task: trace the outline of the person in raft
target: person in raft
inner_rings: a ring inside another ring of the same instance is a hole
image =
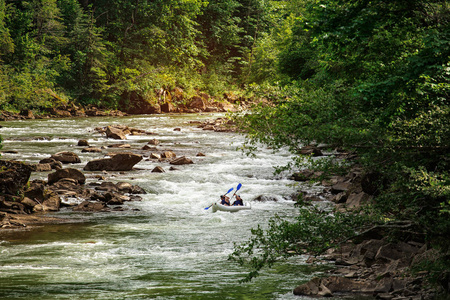
[[[220,196],[221,200],[220,204],[222,205],[229,206],[230,206],[230,204],[229,197],[225,196],[226,195],[222,195]]]
[[[232,206],[243,206],[243,202],[242,198],[238,195],[236,195],[236,199],[233,203]]]

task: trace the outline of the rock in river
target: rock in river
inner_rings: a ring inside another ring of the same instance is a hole
[[[54,160],[59,161],[64,164],[73,163],[81,163],[81,161],[77,154],[67,151],[63,151],[65,152],[59,152],[51,156]]]
[[[33,169],[32,167],[26,164],[21,162],[0,160],[0,192],[3,194],[8,194],[15,195],[19,190],[23,186],[27,183]]]
[[[50,185],[58,181],[63,178],[71,178],[75,180],[80,184],[84,184],[86,180],[86,178],[83,173],[76,169],[71,168],[67,168],[65,169],[61,169],[56,171],[56,172],[48,174],[48,184]]]
[[[111,157],[112,158],[99,159],[88,162],[84,168],[85,171],[100,171],[104,170],[109,171],[127,171],[132,170],[133,166],[142,160],[142,156],[137,154],[129,153],[118,153]]]

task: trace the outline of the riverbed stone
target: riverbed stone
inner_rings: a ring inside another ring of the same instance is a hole
[[[102,182],[100,185],[95,187],[96,190],[111,192],[115,192],[119,191],[117,185],[112,182]]]
[[[0,196],[0,212],[3,212],[15,214],[26,214],[26,208],[23,204],[18,202],[19,201],[7,201],[4,196]]]
[[[120,192],[127,193],[131,193],[131,192],[133,189],[133,185],[127,182],[117,182],[115,186]]]
[[[104,211],[108,211],[108,207],[107,207],[106,203],[102,202],[97,202],[83,201],[82,203],[73,208],[73,211],[95,212]]]
[[[33,210],[34,206],[35,206],[39,203],[38,202],[34,200],[27,197],[24,197],[22,201],[21,202],[23,205],[31,211]]]
[[[43,164],[36,164],[35,167],[35,172],[47,172],[52,170],[52,165],[50,163],[47,163]]]
[[[83,139],[79,140],[77,145],[79,146],[88,147],[90,146],[87,140],[86,139]]]
[[[44,211],[59,211],[61,204],[61,200],[59,196],[55,193],[52,193],[48,199],[44,200],[42,204],[44,208]]]
[[[161,159],[161,155],[156,153],[151,153],[150,155],[150,159],[159,159],[157,160]]]
[[[64,164],[72,164],[81,163],[81,161],[77,154],[74,153],[69,151],[62,151],[64,152],[59,152],[55,154],[51,155],[51,158]]]
[[[125,134],[124,131],[116,127],[108,126],[106,128],[105,134],[106,132],[106,137],[109,138],[115,139],[126,140],[127,139]]]
[[[45,181],[41,180],[34,180],[29,183],[28,187],[24,190],[24,196],[38,201],[41,202],[44,200],[45,196],[45,189],[46,189],[45,185]]]
[[[99,159],[88,162],[84,168],[85,171],[104,171],[102,170],[111,171],[128,171],[132,170],[133,166],[142,160],[142,156],[137,154],[129,153],[117,153],[110,158]]]
[[[61,169],[62,167],[62,163],[60,161],[54,160],[56,159],[49,157],[51,158],[46,158],[39,161],[39,164],[50,164],[51,168],[55,170]]]
[[[170,164],[174,165],[178,165],[193,164],[194,162],[190,159],[184,156],[178,158],[176,158],[170,161]]]
[[[150,140],[147,144],[152,145],[159,145],[160,143],[160,141],[156,139],[154,139]]]
[[[64,178],[70,178],[75,180],[80,184],[84,184],[86,180],[86,178],[84,174],[80,171],[76,169],[70,168],[64,168],[66,169],[61,169],[56,171],[53,173],[48,174],[48,184],[50,185]]]
[[[171,159],[176,157],[176,154],[172,151],[165,151],[161,154],[161,158]]]
[[[150,172],[155,173],[165,173],[165,171],[161,166],[157,166]]]

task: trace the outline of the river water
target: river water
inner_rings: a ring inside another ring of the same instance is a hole
[[[266,224],[268,219],[275,214],[291,218],[297,213],[290,196],[299,187],[287,178],[289,174],[273,175],[274,167],[289,162],[290,154],[261,147],[254,157],[249,157],[236,149],[243,143],[243,137],[235,133],[220,133],[199,129],[189,121],[202,121],[222,116],[218,114],[190,114],[186,115],[142,115],[138,116],[35,120],[2,122],[3,151],[13,150],[19,153],[3,153],[3,159],[13,159],[34,163],[59,151],[72,151],[80,156],[82,163],[69,166],[81,170],[88,161],[105,156],[106,150],[102,153],[83,153],[77,143],[79,139],[88,139],[90,146],[99,147],[121,142],[108,139],[95,131],[95,127],[120,124],[153,132],[159,135],[128,136],[126,142],[136,151],[155,138],[161,141],[157,152],[172,150],[179,156],[185,155],[193,160],[195,164],[180,166],[177,170],[169,171],[170,165],[145,159],[135,166],[135,170],[121,174],[117,172],[84,172],[89,183],[97,180],[94,175],[101,174],[109,181],[123,181],[138,185],[148,191],[141,201],[125,203],[123,211],[96,213],[76,213],[64,208],[54,216],[75,220],[68,224],[50,225],[16,233],[11,237],[0,241],[0,299],[302,299],[292,295],[292,289],[321,272],[305,264],[305,257],[297,257],[278,264],[272,269],[264,271],[260,277],[249,283],[238,283],[248,271],[226,259],[233,249],[233,243],[247,240],[250,236],[250,228]],[[236,213],[220,212],[212,213],[212,209],[204,210],[222,194],[239,183],[243,184],[239,192],[243,200],[251,203],[253,209]],[[273,197],[278,201],[257,202],[252,200],[261,195]],[[32,179],[47,179],[48,173],[32,173]],[[156,166],[164,167],[166,173],[151,173]],[[147,157],[151,151],[141,152]],[[206,156],[196,156],[200,152]]]

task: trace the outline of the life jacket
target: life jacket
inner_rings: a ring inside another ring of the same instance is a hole
[[[233,206],[243,206],[243,201],[241,200],[236,200],[233,202]]]

